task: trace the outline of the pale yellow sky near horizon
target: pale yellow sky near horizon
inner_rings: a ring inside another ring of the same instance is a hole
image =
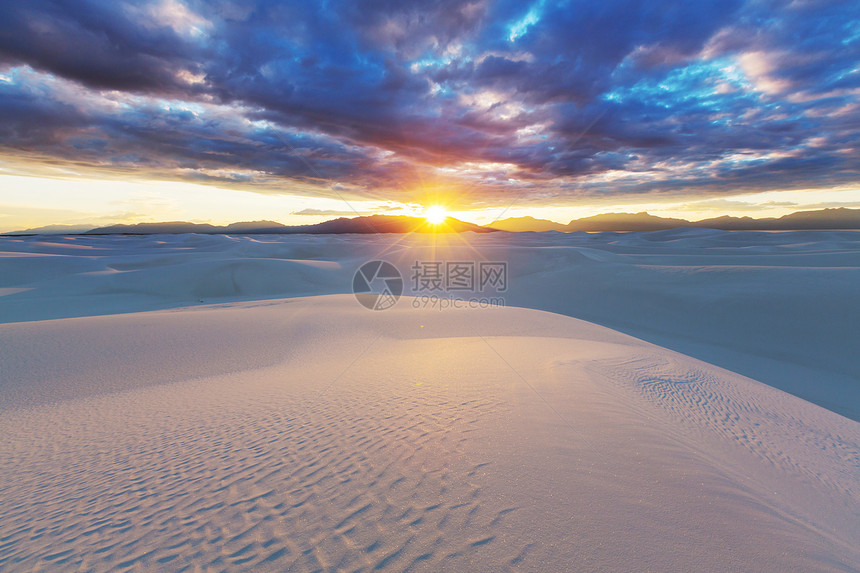
[[[0,174],[0,233],[54,225],[104,226],[110,224],[183,220],[201,223],[224,224],[243,221],[271,220],[290,225],[311,224],[336,217],[381,213],[419,215],[425,206],[387,201],[305,197],[296,195],[254,192],[180,181],[131,180],[79,178],[53,178]],[[483,224],[510,217],[530,216],[565,223],[573,219],[609,212],[648,212],[655,215],[696,220],[723,215],[762,217],[778,217],[795,211],[831,207],[860,207],[860,188],[842,187],[822,190],[772,191],[689,199],[642,196],[635,199],[612,197],[572,203],[541,206],[515,203],[507,207],[460,210],[448,205],[450,215],[462,220]],[[297,214],[303,210],[316,214]]]

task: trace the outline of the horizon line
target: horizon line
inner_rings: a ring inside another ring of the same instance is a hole
[[[260,231],[266,231],[270,234],[277,234],[272,231],[282,226],[285,229],[310,228],[341,220],[352,220],[376,217],[405,220],[424,220],[421,215],[396,215],[381,213],[343,215],[315,223],[292,225],[269,219],[261,219],[250,221],[236,221],[224,224],[219,224],[209,221],[179,220],[144,221],[99,225],[91,223],[81,224],[49,224],[31,228],[0,232],[0,236],[14,236],[48,234],[66,234],[70,235],[93,234],[92,231],[122,227],[133,228],[142,226],[175,225],[209,226],[213,228],[212,234],[230,234],[222,231],[229,227],[265,223],[271,223],[273,227],[260,227]],[[613,216],[646,217],[654,224],[675,222],[676,221],[693,224],[724,219],[728,222],[775,222],[802,213],[812,213],[821,214],[846,211],[857,215],[857,227],[850,227],[845,230],[854,230],[860,227],[860,208],[840,207],[826,207],[819,209],[800,209],[778,217],[771,216],[758,218],[749,216],[721,215],[697,219],[687,219],[676,217],[665,217],[651,214],[646,210],[637,212],[611,211],[574,219],[564,222],[527,215],[510,217],[485,224],[477,223],[449,215],[445,219],[482,228],[510,232],[530,232],[526,230],[496,229],[493,225],[509,221],[531,220],[538,224],[552,224],[564,227],[569,226],[579,221],[592,221],[601,217]],[[623,232],[631,229],[601,229],[590,232]],[[129,234],[118,231],[114,233],[108,231],[103,234]],[[685,225],[678,225],[670,228],[681,228]],[[813,230],[809,228],[798,228],[797,230]],[[63,233],[63,229],[69,229],[68,233]],[[331,234],[340,234],[336,231]]]

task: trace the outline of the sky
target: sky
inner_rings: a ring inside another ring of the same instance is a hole
[[[264,219],[300,225],[338,216],[375,213],[412,214],[439,203],[464,220],[486,223],[500,217],[528,215],[562,221],[603,212],[640,211],[695,220],[723,214],[774,216],[809,208],[860,207],[860,2],[735,0],[685,2],[581,1],[495,1],[355,0],[351,1],[195,0],[32,0],[0,3],[0,231],[54,224],[76,225],[169,220],[222,223]]]

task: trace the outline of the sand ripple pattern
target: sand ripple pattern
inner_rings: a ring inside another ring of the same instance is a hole
[[[493,553],[494,529],[512,508],[498,508],[482,497],[481,466],[464,460],[467,438],[476,424],[501,406],[495,400],[461,389],[453,393],[396,381],[373,382],[372,377],[362,378],[361,389],[339,388],[321,396],[291,394],[288,373],[267,372],[254,388],[232,388],[227,381],[206,381],[4,413],[0,496],[4,500],[0,528],[0,570],[213,570],[364,571],[464,569],[474,559],[502,571],[519,552]]]
[[[649,414],[664,423],[670,421],[666,429],[686,441],[692,434],[704,439],[716,438],[725,443],[734,443],[781,470],[806,476],[810,482],[826,485],[855,498],[860,496],[854,476],[860,475],[860,449],[856,423],[843,419],[836,425],[830,413],[816,406],[800,401],[778,401],[778,390],[708,364],[690,361],[687,357],[664,351],[659,353],[645,352],[615,360],[596,361],[586,366],[588,370],[635,392],[642,400],[637,401],[640,411],[644,406],[656,407]],[[792,455],[797,451],[805,452],[801,458]],[[831,475],[848,479],[830,480]],[[814,458],[809,457],[809,452],[816,452]]]

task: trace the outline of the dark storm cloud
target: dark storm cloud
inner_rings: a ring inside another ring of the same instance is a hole
[[[3,2],[0,7],[0,61],[9,64],[24,64],[81,82],[91,87],[156,92],[179,91],[174,73],[180,69],[199,68],[197,62],[205,50],[197,49],[193,42],[179,36],[172,28],[153,22],[151,26],[141,25],[138,13],[128,5],[118,2],[29,0],[25,2]]]
[[[856,136],[860,115],[860,6],[852,2],[775,1],[633,2],[628,0],[427,2],[378,0],[327,2],[156,0],[151,2],[35,0],[0,4],[0,146],[6,154],[162,175],[286,189],[293,181],[325,190],[342,183],[350,194],[406,200],[418,180],[460,184],[464,201],[494,202],[524,191],[540,200],[604,193],[685,192],[689,194],[834,185],[860,181]]]

